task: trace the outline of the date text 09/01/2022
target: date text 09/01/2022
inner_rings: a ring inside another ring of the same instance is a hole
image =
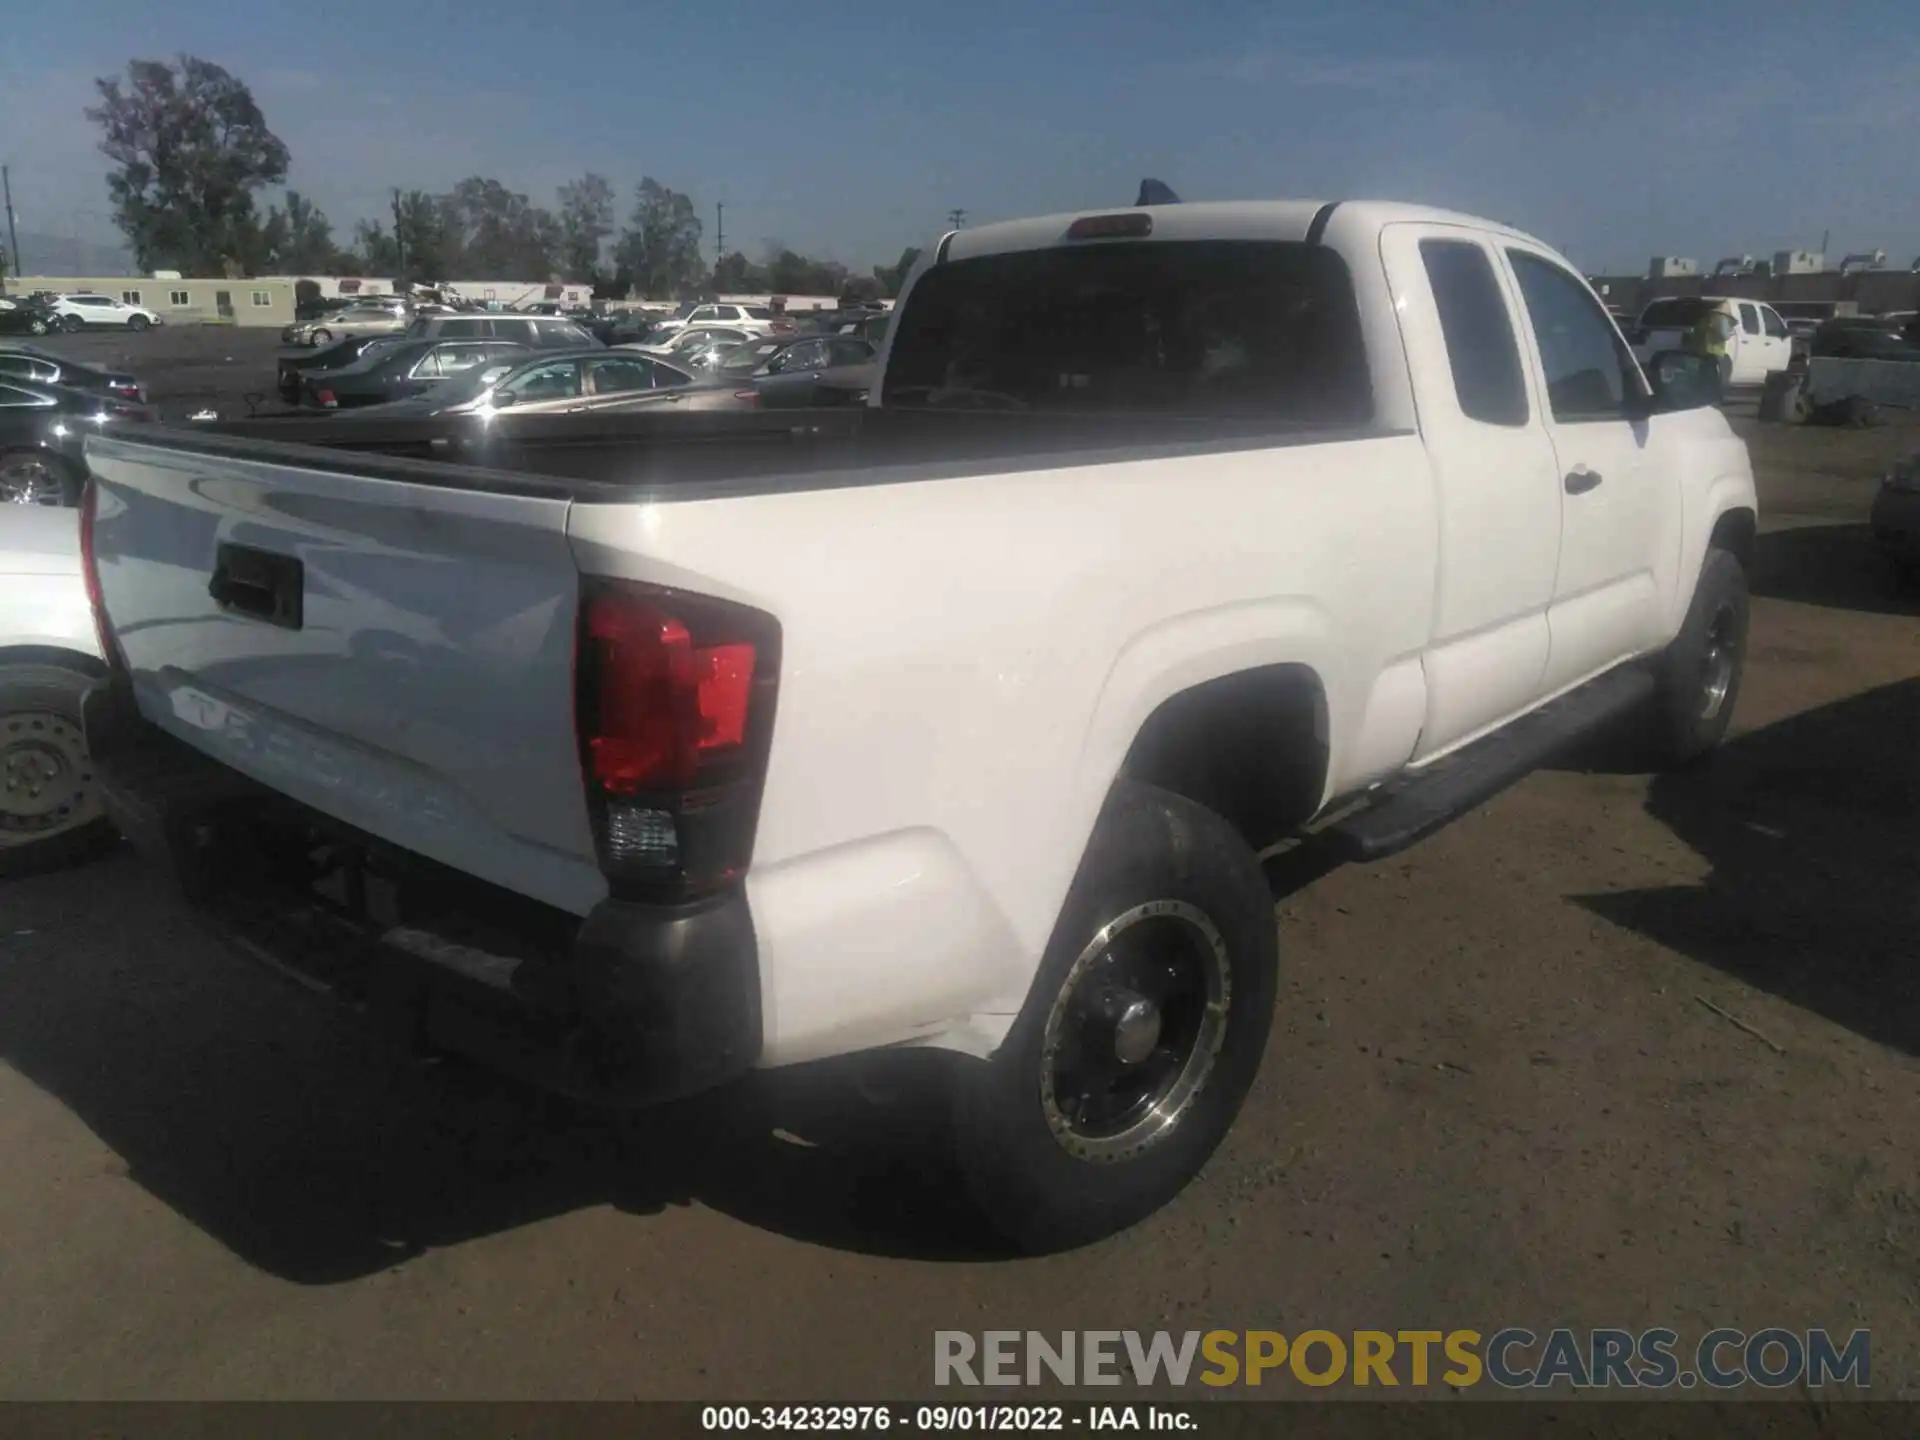
[[[1198,1427],[1187,1410],[1160,1406],[1119,1404],[1066,1407],[1058,1405],[776,1406],[707,1406],[701,1411],[701,1429],[714,1432],[791,1431],[904,1431],[910,1433],[974,1432],[1064,1432],[1068,1430],[1144,1430],[1187,1433]]]

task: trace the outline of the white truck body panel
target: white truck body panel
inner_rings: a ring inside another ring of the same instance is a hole
[[[77,512],[68,508],[0,504],[0,653],[14,649],[34,648],[70,651],[94,660],[102,658],[81,571],[77,531]]]
[[[1318,239],[1346,261],[1373,384],[1374,425],[1318,435],[1093,451],[978,470],[902,465],[862,473],[856,484],[760,483],[733,494],[513,493],[421,472],[420,484],[260,459],[222,459],[117,440],[92,441],[103,592],[149,721],[309,806],[493,883],[581,915],[604,895],[581,786],[569,667],[581,575],[615,577],[685,589],[769,612],[783,632],[777,715],[746,890],[759,949],[765,1066],[903,1042],[990,1052],[1023,1002],[1103,801],[1148,716],[1183,689],[1258,666],[1310,670],[1324,695],[1325,803],[1435,760],[1590,676],[1663,647],[1677,630],[1717,519],[1756,504],[1745,450],[1716,410],[1556,423],[1550,375],[1515,266],[1527,255],[1592,291],[1540,243],[1505,227],[1412,206],[1262,202],[1155,208],[1152,241]],[[1486,250],[1517,344],[1530,414],[1522,424],[1492,424],[1464,410],[1420,250],[1422,239],[1460,239]],[[217,542],[229,540],[295,554],[306,564],[308,627],[293,633],[221,614],[204,593]],[[1060,245],[1071,215],[959,231],[914,272],[880,365],[891,363],[919,287],[939,264]],[[1608,321],[1624,384],[1644,383]],[[1598,488],[1569,487],[1575,472],[1603,475]]]

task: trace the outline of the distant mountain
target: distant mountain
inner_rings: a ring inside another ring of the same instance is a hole
[[[132,253],[122,245],[20,231],[18,235],[19,260],[22,275],[85,278],[93,277],[110,278],[136,275]]]

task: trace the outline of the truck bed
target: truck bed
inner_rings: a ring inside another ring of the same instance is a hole
[[[394,420],[350,416],[243,420],[178,429],[142,429],[141,444],[215,457],[266,461],[369,478],[589,503],[693,500],[991,474],[1043,466],[1048,469],[1352,440],[1401,433],[1383,427],[1304,425],[1261,417],[1237,419],[1139,414],[1023,413],[869,409],[699,415],[423,417]]]

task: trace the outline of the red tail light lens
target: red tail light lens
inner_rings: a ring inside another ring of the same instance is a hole
[[[316,392],[316,401],[320,406],[328,408],[337,408],[337,399],[335,393],[328,389],[323,389]]]
[[[576,714],[589,801],[602,867],[617,893],[666,900],[690,898],[722,886],[744,873],[750,854],[770,736],[778,669],[779,629],[771,617],[744,607],[626,582],[594,580],[583,591],[576,655]]]
[[[735,398],[740,401],[751,406],[757,406],[760,399],[759,392],[754,389],[735,391]]]
[[[684,787],[694,780],[703,756],[738,746],[743,742],[756,649],[749,641],[695,647],[686,624],[657,605],[627,594],[604,592],[589,598],[585,619],[587,640],[598,649],[602,663],[596,722],[589,741],[595,779],[609,795],[630,795],[650,786]]]
[[[90,477],[84,484],[79,519],[79,536],[84,585],[102,658],[111,666],[119,669],[118,656],[102,597],[95,548],[95,531],[98,501],[98,484]]]
[[[1083,217],[1074,221],[1068,227],[1067,238],[1071,240],[1106,238],[1144,238],[1152,233],[1152,217],[1144,212]]]

